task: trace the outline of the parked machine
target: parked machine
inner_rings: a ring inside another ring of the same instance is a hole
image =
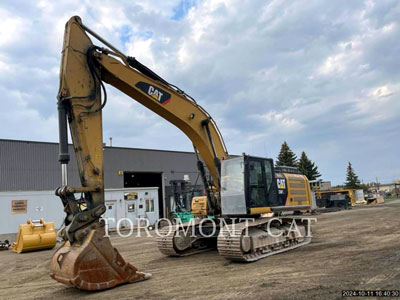
[[[372,205],[377,204],[384,203],[384,195],[379,192],[379,187],[377,186],[371,186],[373,187],[369,187],[367,191],[367,198],[366,200],[368,205]]]
[[[191,213],[191,199],[195,197],[203,195],[203,191],[195,188],[196,184],[194,188],[188,188],[188,182],[185,180],[171,180],[170,184],[173,188],[173,195],[172,199],[173,207],[169,213],[168,216],[172,223],[176,223],[178,219],[182,223],[188,222],[195,217]]]
[[[357,189],[343,188],[332,188],[334,189],[318,190],[315,191],[317,207],[322,208],[350,209],[355,205],[356,193]]]
[[[199,230],[199,222],[195,222],[195,236],[184,235],[185,226],[166,227],[164,234],[156,239],[161,252],[168,255],[181,256],[198,253],[206,250],[218,248],[219,253],[227,259],[245,261],[254,261],[267,256],[296,248],[310,242],[311,238],[305,235],[307,225],[298,219],[299,233],[289,233],[294,217],[287,216],[272,225],[276,238],[269,235],[268,226],[270,218],[262,217],[264,213],[297,212],[310,210],[311,194],[308,180],[304,175],[275,172],[272,159],[247,155],[230,157],[218,128],[211,116],[191,97],[180,89],[169,83],[132,57],[128,57],[84,25],[79,17],[72,17],[66,25],[62,55],[58,101],[60,136],[60,153],[59,158],[62,168],[63,185],[55,191],[61,199],[65,208],[66,216],[61,234],[65,242],[54,254],[51,263],[51,276],[58,281],[84,290],[102,290],[124,283],[148,279],[149,275],[141,272],[125,261],[104,235],[104,225],[100,218],[105,211],[104,198],[102,116],[102,111],[106,104],[107,98],[104,82],[108,83],[170,122],[186,134],[193,144],[198,160],[197,164],[204,186],[205,196],[193,197],[191,213],[199,219],[211,216],[224,220],[226,226],[217,225],[216,230],[206,224]],[[67,184],[67,164],[69,160],[68,150],[67,119],[69,124],[82,187],[72,187]],[[88,34],[100,41],[109,48],[94,46]],[[244,222],[234,223],[239,218],[254,218]],[[82,195],[75,199],[75,193]]]
[[[400,197],[400,180],[396,180],[395,183],[395,191],[396,197]]]

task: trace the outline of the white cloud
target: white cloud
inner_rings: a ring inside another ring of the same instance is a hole
[[[358,117],[351,122],[355,123],[359,126],[365,126],[375,124],[384,121],[392,119],[395,121],[398,116],[398,111],[400,111],[400,105],[398,96],[400,91],[400,84],[393,85],[389,84],[366,89],[361,97],[354,101],[354,109],[350,116]]]
[[[140,57],[140,61],[147,66],[152,69],[154,69],[156,64],[155,65],[155,60],[152,51],[151,52],[152,44],[153,40],[151,39],[133,38],[131,42],[128,44],[127,48],[127,52],[130,53],[135,53],[135,57]]]
[[[393,90],[388,85],[384,85],[373,89],[369,94],[371,96],[373,96],[379,98],[384,98],[393,95]]]
[[[286,112],[281,112],[279,113],[275,111],[270,111],[265,114],[256,116],[259,118],[261,118],[273,124],[275,127],[293,130],[297,130],[301,128],[302,124],[300,123],[295,119],[288,116]]]
[[[15,17],[6,10],[0,8],[0,17],[1,21],[0,32],[0,47],[13,43],[17,42],[18,40],[23,38],[25,25],[23,19],[19,17]]]
[[[393,22],[388,24],[384,26],[383,25],[382,31],[385,33],[392,31],[396,26],[397,25]]]
[[[1,113],[0,138],[26,138],[55,140],[57,136],[55,98],[58,88],[58,73],[64,25],[70,16],[80,15],[84,23],[127,54],[133,56],[193,96],[217,121],[230,152],[275,156],[283,140],[287,140],[295,152],[305,150],[321,167],[324,178],[338,181],[343,172],[337,161],[352,160],[363,177],[372,172],[384,174],[388,171],[375,165],[373,170],[366,162],[373,152],[368,152],[369,139],[390,145],[380,159],[382,167],[388,159],[395,168],[400,169],[396,151],[400,145],[397,138],[392,136],[400,131],[398,119],[399,104],[400,68],[398,57],[400,32],[400,4],[389,1],[289,1],[233,1],[211,0],[199,1],[189,9],[186,16],[177,20],[171,19],[180,1],[143,0],[128,2],[76,0],[60,1],[41,0],[37,2],[27,2],[23,5],[5,0],[0,5],[2,24],[0,31],[0,88],[3,92],[0,104],[8,109]],[[180,131],[118,91],[109,88],[109,101],[104,112],[105,137],[113,136],[115,145],[184,150],[191,150],[191,143]],[[43,134],[30,134],[21,124],[22,120],[31,128]]]

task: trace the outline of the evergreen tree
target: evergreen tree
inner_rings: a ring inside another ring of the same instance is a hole
[[[307,156],[305,152],[304,151],[301,153],[301,157],[298,163],[298,168],[300,172],[304,175],[310,180],[314,180],[321,176],[322,175],[318,172],[318,168],[315,164],[315,163],[310,160]]]
[[[357,175],[355,173],[351,163],[349,162],[348,162],[346,179],[345,186],[349,188],[359,188],[360,186],[360,182]]]
[[[286,142],[285,140],[283,144],[282,144],[280,152],[277,158],[276,165],[279,166],[284,166],[297,167],[297,157],[290,148]]]

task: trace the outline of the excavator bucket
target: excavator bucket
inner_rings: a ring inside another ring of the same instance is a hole
[[[139,272],[134,266],[126,262],[115,248],[111,244],[109,238],[105,236],[104,228],[90,229],[90,231],[80,245],[76,242],[71,245],[67,240],[55,253],[51,259],[50,274],[52,278],[66,285],[75,287],[79,289],[91,291],[108,289],[126,283],[131,283],[148,279],[152,275]]]
[[[45,222],[43,218],[39,220],[33,220],[29,219],[26,224],[19,225],[19,228],[16,242],[12,243],[12,251],[17,253],[33,251],[38,250],[49,249],[53,248],[56,244],[56,232],[54,229],[54,222]]]

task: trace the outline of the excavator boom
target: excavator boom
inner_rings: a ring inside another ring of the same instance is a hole
[[[220,203],[215,194],[207,188],[212,185],[218,190],[220,186],[220,160],[228,157],[224,143],[215,123],[208,113],[189,96],[154,73],[132,57],[127,57],[83,24],[79,17],[72,17],[66,24],[62,54],[58,100],[60,140],[60,153],[59,158],[63,172],[63,184],[56,192],[62,201],[67,215],[60,233],[65,242],[53,256],[51,266],[51,276],[61,282],[81,289],[94,290],[109,288],[122,283],[148,279],[148,275],[137,271],[135,267],[125,262],[117,250],[112,247],[108,238],[104,236],[104,224],[100,219],[105,210],[104,197],[102,112],[107,100],[106,90],[103,82],[109,83],[176,126],[188,136],[210,172],[212,182],[207,182],[203,162],[199,159],[198,166],[208,191],[207,195],[208,207],[215,212],[220,211]],[[67,182],[67,164],[69,160],[68,148],[67,119],[68,121],[82,187],[70,187]],[[108,49],[93,46],[89,33],[107,45]],[[74,198],[77,193],[82,194],[79,199]]]

